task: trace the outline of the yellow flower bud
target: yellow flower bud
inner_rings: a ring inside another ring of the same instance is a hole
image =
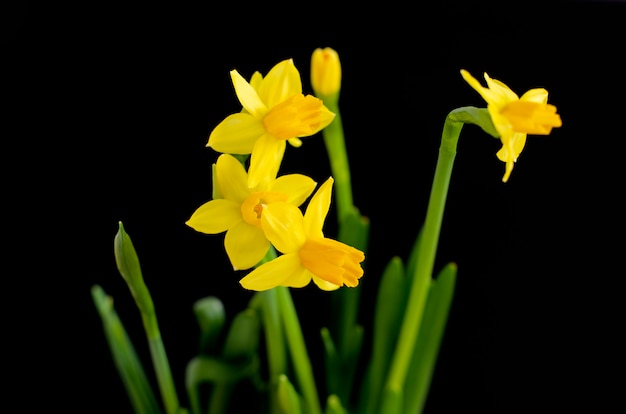
[[[334,49],[328,47],[324,48],[318,48],[313,51],[311,62],[311,81],[312,87],[316,95],[321,98],[330,97],[339,93],[341,85],[341,66],[338,54]]]

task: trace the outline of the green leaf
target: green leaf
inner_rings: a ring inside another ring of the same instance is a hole
[[[204,383],[209,382],[220,384],[233,384],[245,378],[251,377],[257,373],[260,367],[258,358],[252,358],[246,361],[236,362],[231,362],[221,358],[206,356],[199,356],[192,359],[187,365],[185,383],[190,402],[192,413],[197,414],[201,413],[201,400],[199,392],[199,386]]]
[[[133,345],[126,331],[113,306],[113,299],[107,295],[99,285],[94,285],[91,291],[93,301],[102,321],[105,335],[117,370],[121,378],[135,413],[140,414],[160,413],[161,410]]]
[[[200,352],[209,354],[215,349],[220,334],[225,323],[225,311],[222,301],[218,298],[213,296],[209,296],[196,301],[193,306],[193,310],[197,320],[200,330]]]
[[[338,234],[338,240],[365,252],[367,249],[369,238],[370,223],[368,218],[360,214],[359,210],[356,207],[350,210],[350,213],[345,216],[340,226]]]
[[[301,396],[297,392],[286,375],[280,375],[278,383],[278,390],[277,388],[279,406],[282,412],[286,414],[302,414],[302,409]]]
[[[222,355],[225,359],[232,361],[241,360],[247,360],[256,354],[260,342],[261,322],[258,313],[249,308],[238,313],[235,317],[232,322],[223,348]]]
[[[380,284],[374,312],[372,353],[367,375],[366,388],[362,395],[361,403],[366,413],[374,413],[378,412],[380,394],[387,376],[391,359],[396,343],[406,303],[406,297],[408,292],[403,261],[398,257],[393,257],[384,270]]]
[[[453,297],[456,278],[457,268],[456,263],[448,263],[441,271],[436,279],[432,282],[430,286],[420,329],[406,379],[404,397],[404,408],[406,412],[417,413],[422,411],[426,401],[436,362],[447,321]]]
[[[327,399],[325,414],[349,414],[347,410],[342,406],[341,401],[339,397],[333,394],[331,394]]]

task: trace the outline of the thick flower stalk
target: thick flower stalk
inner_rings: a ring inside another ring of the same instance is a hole
[[[222,198],[214,199],[205,203],[194,212],[185,224],[200,232],[210,234],[226,233],[224,240],[225,250],[235,270],[248,269],[258,264],[267,253],[270,247],[270,242],[266,237],[262,228],[261,219],[265,208],[275,202],[285,203],[297,208],[313,193],[316,183],[312,178],[299,174],[290,174],[261,180],[256,187],[248,188],[248,175],[240,161],[228,154],[223,154],[218,157],[215,170],[218,192]]]
[[[256,187],[261,179],[271,174],[271,169],[282,160],[287,141],[297,146],[301,143],[298,138],[314,135],[329,124],[334,119],[334,114],[326,108],[321,100],[311,95],[303,95],[300,75],[291,58],[276,64],[264,78],[257,71],[249,83],[235,70],[230,72],[236,94],[243,107],[242,111],[229,116],[216,126],[209,136],[207,146],[219,152],[233,154],[251,154],[248,181],[249,187]]]
[[[488,87],[483,86],[465,70],[461,70],[462,77],[468,82],[470,86],[478,92],[488,104],[487,108],[495,128],[500,135],[502,147],[496,154],[499,159],[507,164],[502,181],[507,182],[513,169],[514,164],[525,145],[527,134],[542,135],[549,135],[553,127],[560,127],[562,123],[554,105],[547,104],[548,94],[547,90],[540,88],[531,89],[519,97],[506,85],[500,81],[490,78],[487,73],[483,74]]]
[[[268,239],[282,254],[277,258],[258,267],[239,281],[244,288],[260,291],[270,289],[277,286],[304,287],[312,280],[322,290],[335,290],[342,286],[354,287],[358,285],[359,279],[364,273],[360,264],[364,259],[364,252],[336,240],[324,237],[322,228],[330,206],[333,181],[332,176],[322,185],[311,199],[304,214],[292,204],[276,202],[265,206],[261,219],[263,228]]]

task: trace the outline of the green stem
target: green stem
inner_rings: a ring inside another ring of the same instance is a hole
[[[418,259],[410,288],[408,302],[399,337],[385,388],[386,392],[394,398],[399,394],[412,391],[403,389],[407,372],[420,327],[426,297],[431,279],[449,184],[458,140],[463,123],[452,119],[449,114],[444,124],[438,158],[423,230],[422,239],[419,244]]]
[[[334,180],[335,196],[337,208],[337,214],[340,225],[353,208],[353,201],[350,170],[346,148],[341,116],[337,100],[325,100],[324,102],[328,109],[335,113],[335,118],[322,132],[329,159],[331,169]]]
[[[288,288],[283,286],[279,286],[275,288],[282,317],[289,348],[294,365],[295,372],[307,407],[306,414],[321,414],[321,409],[318,395],[312,368],[299,322],[294,304]]]
[[[276,400],[277,390],[281,375],[286,375],[286,353],[284,341],[284,335],[282,331],[280,312],[277,299],[277,294],[276,289],[269,289],[268,291],[258,292],[261,305],[261,311],[264,329],[267,352],[269,376],[272,391],[270,394],[270,413],[278,413],[278,406]]]

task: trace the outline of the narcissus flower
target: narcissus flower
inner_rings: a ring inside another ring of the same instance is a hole
[[[248,188],[248,177],[244,167],[236,158],[228,154],[223,154],[218,157],[215,170],[218,192],[223,198],[211,200],[199,207],[185,224],[200,232],[210,234],[225,232],[224,245],[229,258],[235,270],[249,269],[257,264],[267,253],[270,244],[262,229],[261,220],[265,207],[275,202],[280,202],[298,208],[313,192],[317,183],[309,177],[299,174],[290,174],[261,181],[258,187]]]
[[[527,134],[548,135],[554,127],[560,127],[562,123],[554,105],[547,104],[548,92],[542,88],[531,89],[519,97],[510,88],[500,81],[490,78],[487,73],[483,74],[488,87],[483,87],[479,82],[465,70],[461,70],[461,75],[487,102],[487,108],[496,129],[500,135],[500,139],[503,145],[496,155],[502,161],[506,163],[505,173],[502,180],[506,182],[511,174],[514,164],[525,145]]]
[[[333,182],[332,176],[319,189],[311,199],[303,216],[299,208],[287,203],[273,203],[266,206],[261,219],[266,236],[282,255],[258,267],[239,281],[245,289],[263,291],[277,286],[304,287],[312,280],[322,290],[334,290],[344,285],[351,287],[357,286],[364,272],[360,264],[364,259],[364,252],[338,241],[324,237],[322,227],[329,209]]]
[[[249,172],[249,187],[256,187],[263,176],[268,176],[273,165],[282,160],[287,140],[296,145],[300,144],[299,138],[313,135],[328,125],[334,119],[334,114],[327,109],[321,100],[311,95],[303,95],[300,75],[291,58],[275,65],[264,78],[257,71],[249,83],[235,70],[230,72],[236,94],[244,110],[229,116],[216,126],[209,136],[207,146],[219,152],[234,154],[251,154]]]

